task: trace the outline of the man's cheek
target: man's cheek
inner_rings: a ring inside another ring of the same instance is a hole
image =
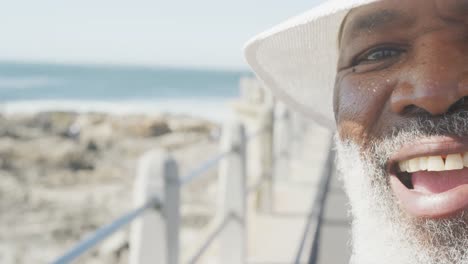
[[[361,145],[365,145],[369,138],[378,136],[374,132],[379,130],[379,126],[383,125],[381,118],[388,109],[387,104],[389,92],[388,91],[387,83],[380,83],[371,79],[362,82],[359,78],[350,77],[343,80],[339,85],[337,96],[337,101],[338,105],[337,110],[337,125],[341,140],[350,139]]]
[[[347,120],[343,120],[338,123],[338,133],[340,140],[345,142],[346,141],[350,140],[355,143],[362,147],[368,140],[368,134],[365,129],[362,125],[356,122]]]

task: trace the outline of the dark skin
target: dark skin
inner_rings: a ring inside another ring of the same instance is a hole
[[[342,34],[340,38],[340,57],[335,89],[335,115],[339,134],[342,139],[351,139],[365,148],[367,143],[374,139],[378,139],[396,127],[403,126],[409,119],[421,115],[436,117],[453,111],[454,106],[459,106],[462,99],[468,96],[468,0],[384,0],[351,11],[344,22]]]

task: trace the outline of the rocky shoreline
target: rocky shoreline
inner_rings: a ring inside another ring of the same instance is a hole
[[[0,263],[47,263],[70,247],[86,234],[107,223],[131,208],[133,184],[138,158],[145,152],[154,148],[164,148],[171,151],[180,164],[180,172],[184,174],[201,162],[217,152],[220,126],[211,122],[191,117],[166,114],[144,115],[112,115],[99,113],[46,112],[31,115],[0,115]],[[216,205],[213,197],[216,193],[215,174],[214,169],[202,179],[188,187],[182,194],[184,203],[182,211],[185,234],[181,246],[189,244],[197,229],[207,224]],[[76,263],[127,263],[127,231],[122,231]]]

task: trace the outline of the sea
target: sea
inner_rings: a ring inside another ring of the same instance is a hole
[[[56,111],[103,112],[118,114],[148,114],[165,112],[197,116],[215,121],[222,121],[232,115],[228,104],[239,96],[239,82],[242,77],[252,76],[248,71],[233,71],[167,68],[167,67],[114,66],[50,64],[7,62],[0,62],[0,111],[4,113],[33,113],[41,111]]]

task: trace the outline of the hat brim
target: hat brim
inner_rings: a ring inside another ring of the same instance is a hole
[[[356,7],[368,4],[379,0],[331,0],[303,14],[293,18],[277,26],[270,30],[260,34],[248,42],[245,47],[245,58],[258,77],[273,93],[279,99],[294,109],[310,117],[319,124],[332,130],[336,128],[333,112],[333,90],[336,75],[338,58],[338,37],[339,29],[348,11]]]

